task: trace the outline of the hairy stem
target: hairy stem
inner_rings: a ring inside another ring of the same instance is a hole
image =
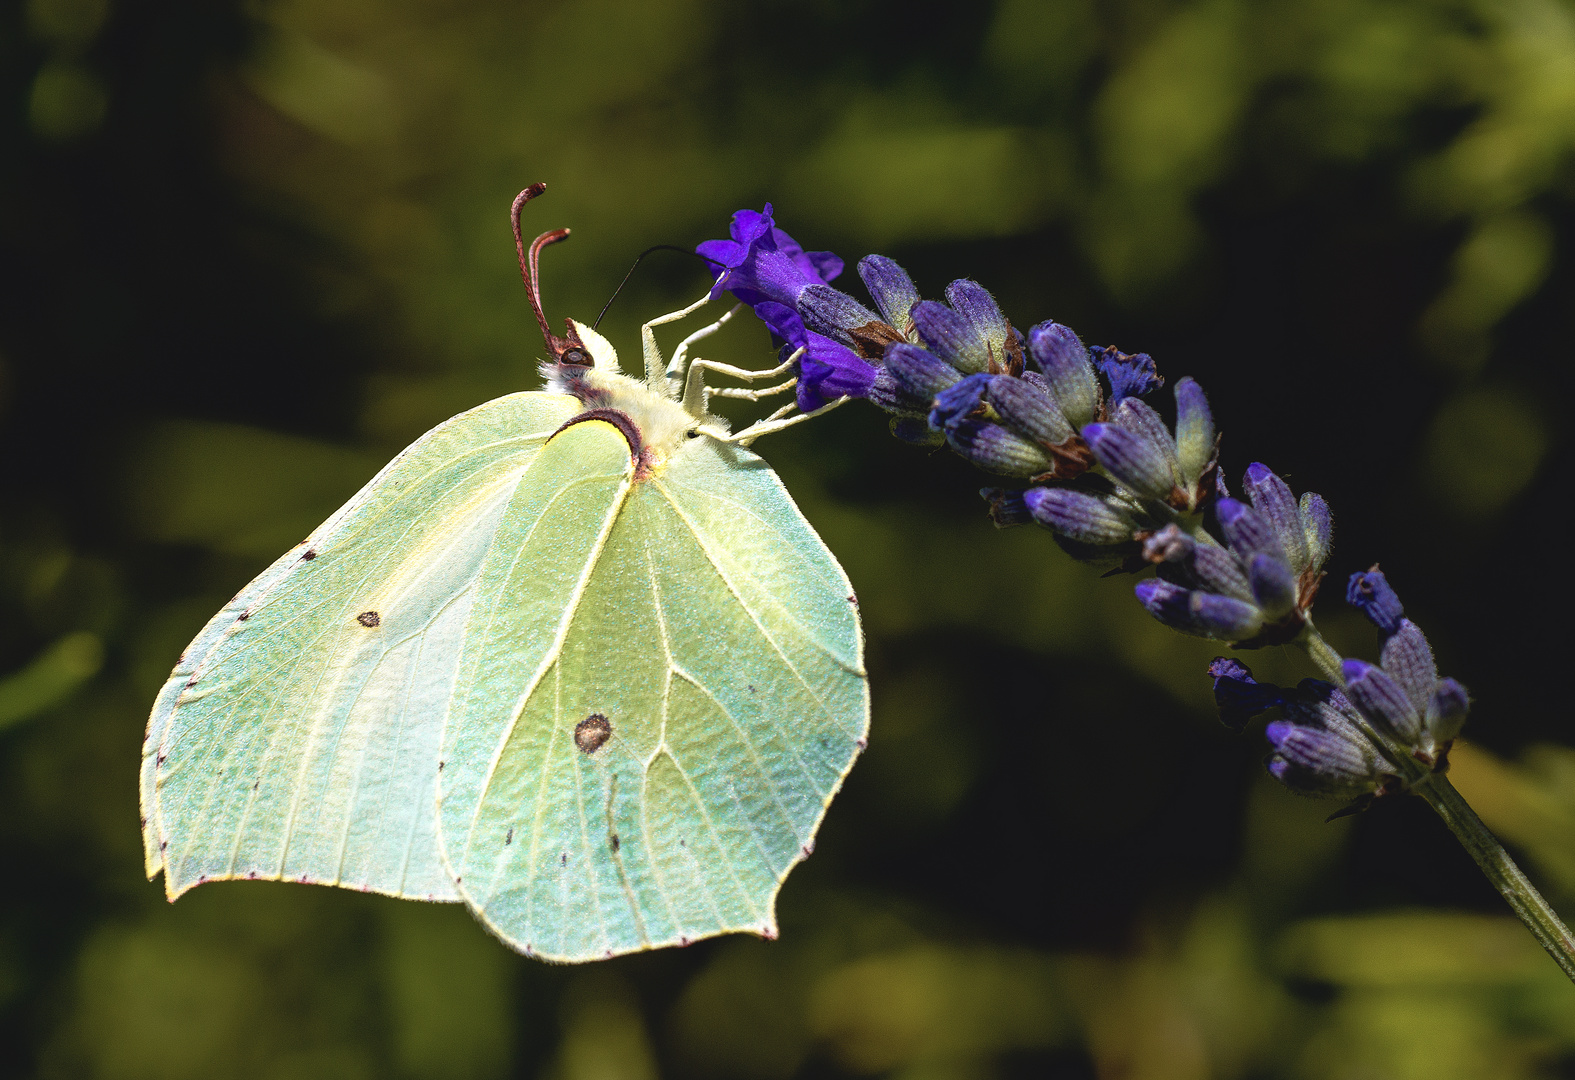
[[[1395,768],[1407,788],[1421,797],[1436,811],[1536,939],[1571,980],[1575,982],[1575,937],[1443,773],[1435,773],[1363,722],[1358,725],[1366,737]],[[1345,686],[1340,655],[1324,640],[1310,621],[1298,641],[1316,667],[1339,686]]]
[[[1413,788],[1441,817],[1540,944],[1571,980],[1575,982],[1575,937],[1511,858],[1501,843],[1491,833],[1445,776],[1434,773]]]

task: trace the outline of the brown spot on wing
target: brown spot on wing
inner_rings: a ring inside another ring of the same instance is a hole
[[[573,737],[579,751],[591,756],[611,738],[613,731],[612,726],[605,715],[598,713],[593,713],[577,724],[574,730]]]

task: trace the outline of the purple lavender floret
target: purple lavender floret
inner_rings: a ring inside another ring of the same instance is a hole
[[[706,241],[697,246],[696,251],[716,267],[717,277],[711,293],[713,299],[723,291],[730,292],[741,301],[753,307],[767,300],[793,307],[804,288],[811,284],[829,283],[842,273],[843,261],[832,252],[807,252],[788,234],[774,225],[771,206],[768,202],[763,211],[741,210],[734,214],[730,227],[730,239]]]
[[[1469,693],[1456,680],[1438,675],[1433,653],[1422,631],[1410,619],[1402,618],[1400,601],[1381,574],[1375,570],[1353,576],[1348,596],[1379,628],[1383,638],[1378,666],[1356,658],[1343,661],[1343,674],[1347,683],[1347,694],[1375,729],[1404,746],[1416,759],[1437,768],[1443,765],[1450,745],[1457,736],[1469,712]]]
[[[1217,656],[1207,671],[1213,680],[1213,690],[1221,721],[1234,731],[1240,732],[1251,719],[1270,708],[1283,704],[1286,698],[1285,692],[1278,686],[1257,682],[1247,667],[1236,660]]]
[[[1289,642],[1301,633],[1322,576],[1322,564],[1328,553],[1327,507],[1319,497],[1309,494],[1298,503],[1286,485],[1266,467],[1256,463],[1248,469],[1245,485],[1252,503],[1221,496],[1215,502],[1216,518],[1227,543],[1222,547],[1208,532],[1187,533],[1174,523],[1152,533],[1144,543],[1144,557],[1157,566],[1161,580],[1249,605],[1255,617],[1241,620],[1227,633],[1222,625],[1175,618],[1175,607],[1144,604],[1156,617],[1183,631],[1235,642],[1241,648]]]
[[[1352,574],[1349,580],[1346,597],[1347,603],[1359,608],[1386,638],[1397,630],[1405,613],[1397,595],[1376,565],[1368,571]]]
[[[1337,687],[1316,679],[1305,679],[1292,690],[1256,681],[1246,666],[1230,658],[1217,657],[1209,668],[1222,721],[1239,732],[1252,717],[1277,706],[1282,715],[1265,726],[1265,735],[1273,750],[1265,763],[1270,774],[1297,793],[1319,796],[1368,797],[1393,782],[1377,752],[1360,732],[1360,713]]]
[[[797,312],[783,304],[767,301],[756,305],[755,312],[786,343],[783,347],[783,360],[802,348],[798,363],[797,404],[804,413],[820,408],[841,397],[868,397],[875,380],[878,368],[841,343],[808,330]]]
[[[1090,356],[1110,387],[1111,395],[1106,408],[1113,408],[1126,398],[1145,396],[1163,385],[1163,381],[1152,358],[1146,353],[1130,354],[1122,353],[1113,346],[1090,348]]]

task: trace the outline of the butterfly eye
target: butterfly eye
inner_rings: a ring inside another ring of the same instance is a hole
[[[584,366],[590,366],[592,362],[584,350],[577,347],[570,347],[563,352],[560,357],[560,363]]]

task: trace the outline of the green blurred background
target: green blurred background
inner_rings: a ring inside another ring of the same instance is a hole
[[[526,229],[575,228],[544,260],[548,312],[591,318],[641,248],[721,236],[732,210],[768,201],[806,247],[896,256],[930,296],[961,275],[985,282],[1021,327],[1051,317],[1201,381],[1214,401],[1231,478],[1256,459],[1328,497],[1339,517],[1331,583],[1379,559],[1476,707],[1455,780],[1567,914],[1575,914],[1575,773],[1561,551],[1568,538],[1570,342],[1575,259],[1575,3],[1564,0],[1004,0],[994,3],[663,0],[8,0],[0,11],[0,632],[0,1072],[37,1077],[553,1077],[1428,1077],[1575,1077],[1575,995],[1421,803],[1396,799],[1339,823],[1265,778],[1261,734],[1232,738],[1213,719],[1202,669],[1215,650],[1148,621],[1124,579],[1102,579],[1060,555],[1044,532],[992,530],[961,462],[896,443],[873,408],[854,406],[759,444],[854,579],[869,635],[874,734],[809,859],[781,894],[781,941],[734,938],[582,968],[549,967],[509,953],[458,910],[285,884],[211,884],[171,907],[141,873],[135,776],[146,709],[178,652],[209,614],[426,427],[495,395],[534,384],[539,340],[515,272],[506,210],[526,182],[550,183]],[[638,323],[699,295],[705,275],[679,255],[642,267],[603,327],[633,357]],[[714,358],[760,367],[771,359],[766,331],[746,318],[707,344]],[[1341,650],[1372,656],[1373,635],[1342,610],[1332,587],[1319,616]],[[1291,656],[1259,655],[1260,675],[1294,677]]]

